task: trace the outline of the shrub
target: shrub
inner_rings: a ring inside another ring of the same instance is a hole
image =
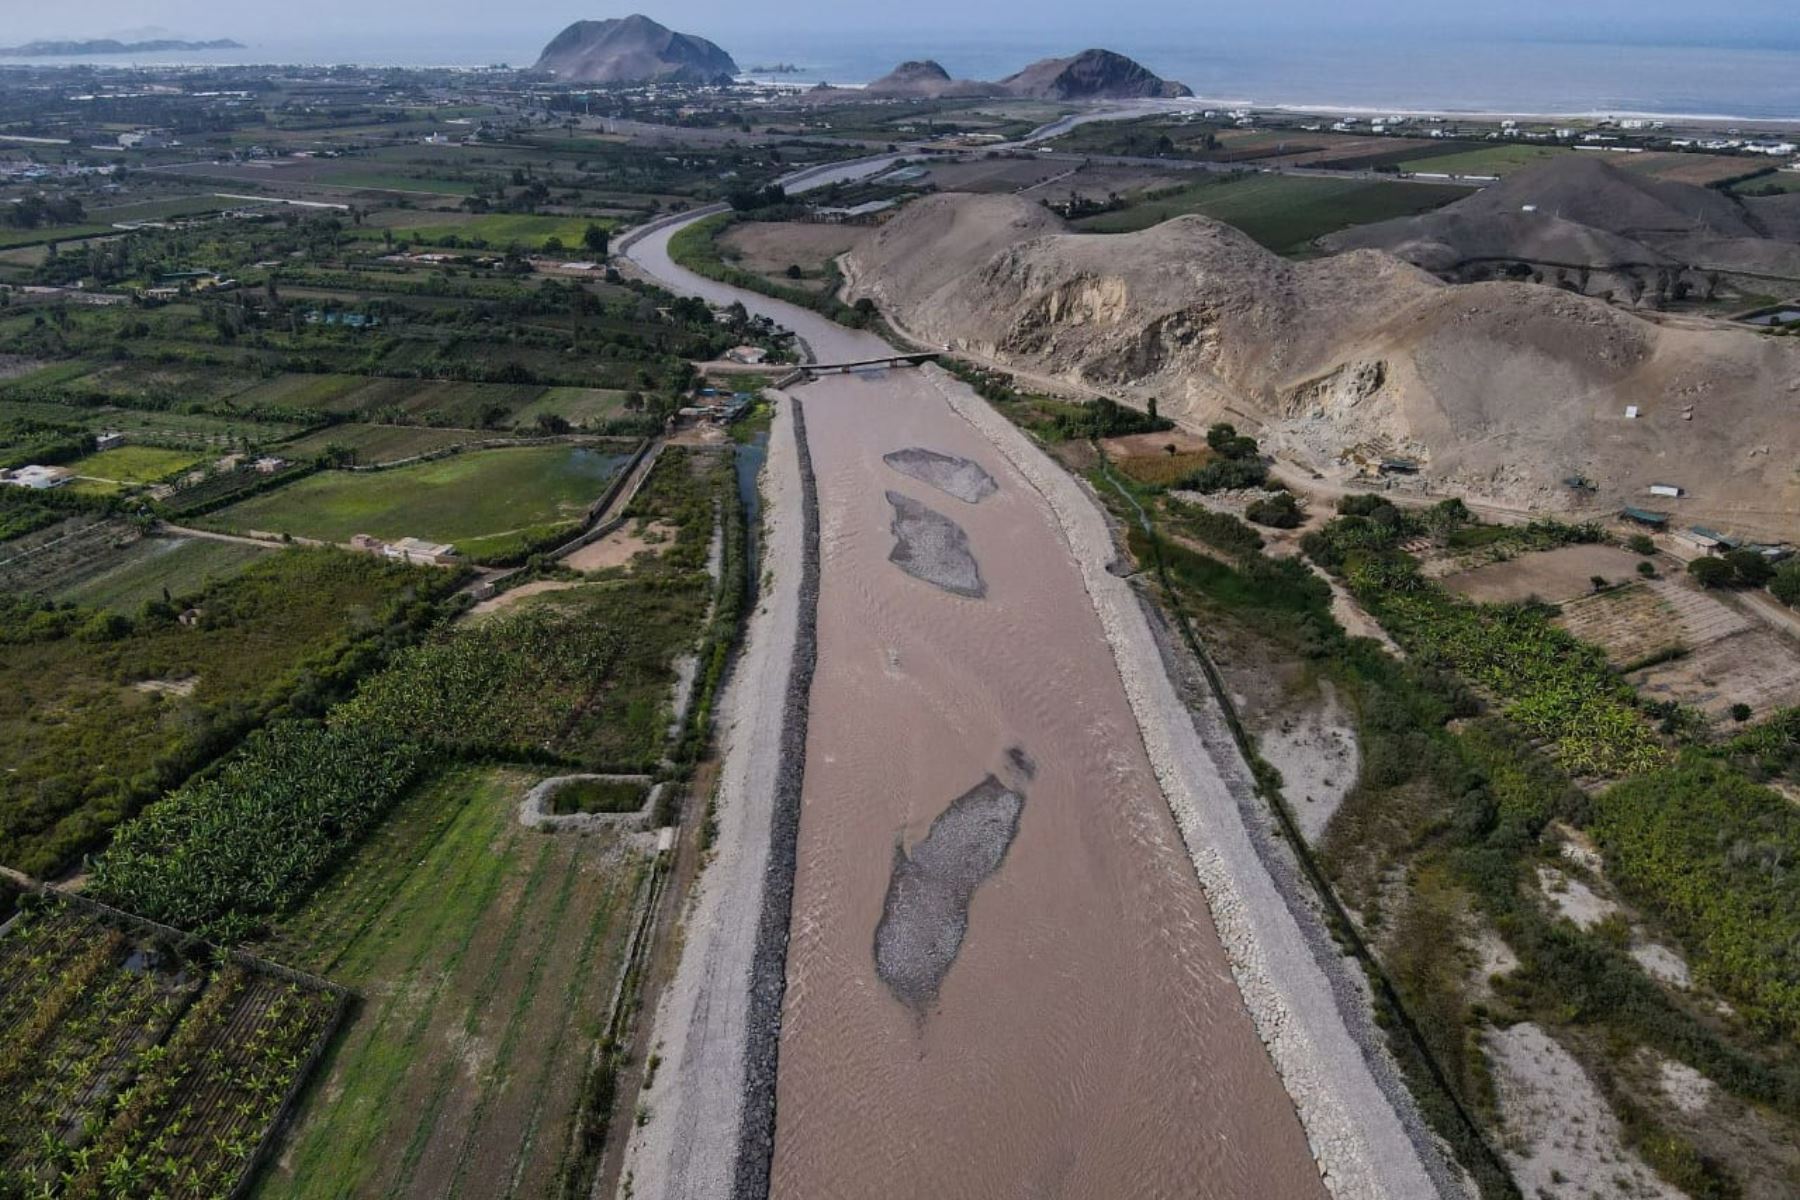
[[[1780,567],[1768,583],[1769,591],[1779,600],[1791,607],[1800,607],[1800,559],[1786,563]]]
[[[1760,554],[1753,550],[1739,549],[1728,552],[1723,559],[1730,566],[1737,584],[1750,587],[1760,587],[1769,582],[1775,573],[1775,568]]]
[[[1634,553],[1647,557],[1655,553],[1655,546],[1653,540],[1648,534],[1632,534],[1626,541],[1626,547]]]
[[[1246,516],[1251,522],[1277,528],[1295,528],[1302,522],[1303,517],[1293,493],[1283,491],[1273,496],[1255,501],[1246,508]]]
[[[1723,559],[1711,557],[1703,557],[1689,563],[1687,572],[1704,588],[1714,588],[1728,586],[1734,578],[1734,573],[1730,565]]]

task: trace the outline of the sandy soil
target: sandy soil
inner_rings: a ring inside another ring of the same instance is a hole
[[[1682,1194],[1661,1181],[1645,1163],[1622,1145],[1618,1120],[1579,1063],[1538,1025],[1524,1022],[1488,1033],[1486,1044],[1495,1079],[1506,1138],[1504,1153],[1524,1194],[1537,1200],[1579,1200],[1592,1196],[1621,1196],[1682,1200]]]
[[[1800,513],[1800,482],[1788,467],[1800,451],[1791,404],[1800,391],[1800,344],[1706,324],[1657,323],[1560,288],[1495,281],[1452,286],[1383,251],[1361,250],[1293,263],[1277,258],[1227,226],[1191,215],[1133,234],[1076,234],[1030,197],[944,194],[924,197],[908,206],[848,259],[856,286],[923,341],[1143,403],[1156,395],[1163,414],[1194,431],[1238,411],[1268,449],[1325,472],[1396,456],[1421,462],[1420,487],[1538,511],[1594,510],[1643,501],[1653,482],[1684,486],[1683,519],[1728,524],[1746,533],[1791,534]],[[1562,481],[1578,473],[1596,484],[1597,493],[1578,497]]]
[[[867,226],[839,225],[804,222],[773,222],[754,221],[735,223],[721,239],[723,246],[737,255],[737,265],[758,274],[779,275],[790,265],[798,265],[810,272],[822,270],[827,263],[864,242],[871,232]]]
[[[1620,910],[1615,903],[1593,891],[1586,883],[1554,867],[1539,865],[1538,870],[1540,889],[1561,916],[1583,929],[1592,929]]]
[[[795,442],[787,403],[779,403],[762,480],[764,498],[763,583],[758,606],[748,621],[745,647],[718,708],[723,767],[715,803],[719,834],[679,933],[684,944],[676,974],[657,1009],[652,1040],[663,1048],[652,1117],[632,1132],[625,1165],[640,1199],[724,1200],[731,1192],[742,1110],[751,966],[761,913],[783,710],[794,651],[802,544]]]
[[[1556,604],[1593,593],[1591,578],[1597,574],[1612,582],[1638,578],[1635,567],[1642,557],[1616,547],[1595,544],[1566,546],[1547,551],[1532,553],[1445,577],[1441,581],[1454,592],[1477,601],[1497,603],[1522,601],[1534,596]]]
[[[1685,960],[1679,953],[1659,943],[1645,941],[1633,946],[1629,953],[1648,975],[1657,980],[1682,989],[1691,987],[1691,973]]]
[[[674,536],[675,527],[665,522],[653,521],[640,529],[637,522],[629,522],[613,532],[571,553],[562,560],[562,564],[577,571],[589,572],[628,565],[637,554],[645,551],[658,556]],[[656,535],[656,540],[650,540],[646,534]]]
[[[1282,774],[1282,792],[1305,839],[1315,846],[1323,838],[1327,825],[1356,782],[1360,758],[1353,719],[1341,703],[1330,683],[1322,683],[1316,701],[1297,705],[1278,716],[1257,737],[1258,753]]]
[[[507,610],[532,596],[585,586],[578,581],[564,580],[537,580],[510,589],[475,605],[470,609],[465,619],[474,620]]]

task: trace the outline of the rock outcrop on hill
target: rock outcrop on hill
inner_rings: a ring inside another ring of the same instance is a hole
[[[1625,281],[1622,269],[1635,269],[1644,279],[1668,268],[1800,279],[1800,208],[1783,203],[1788,197],[1741,199],[1717,189],[1665,180],[1619,166],[1594,154],[1571,154],[1555,158],[1433,212],[1350,229],[1324,238],[1325,247],[1336,250],[1367,248],[1387,250],[1429,270],[1447,275],[1466,264],[1509,259],[1552,267],[1606,271],[1616,276],[1606,285],[1615,289]]]
[[[1123,99],[1166,99],[1192,96],[1192,91],[1182,84],[1164,80],[1131,58],[1103,49],[1088,49],[1070,57],[1041,60],[998,82],[1000,88],[1011,95],[1038,99],[1061,100]]]
[[[953,79],[943,66],[933,60],[915,60],[901,63],[885,76],[871,82],[862,90],[869,96],[936,99],[950,97],[978,97],[1002,94],[998,85],[978,81]]]
[[[1362,249],[1298,264],[1276,257],[1231,227],[1191,215],[1131,235],[1076,234],[1040,205],[1016,197],[943,194],[913,202],[851,256],[855,285],[915,335],[1029,372],[1126,398],[1158,398],[1160,412],[1198,430],[1221,418],[1253,430],[1281,454],[1338,478],[1396,456],[1420,462],[1423,481],[1501,504],[1555,510],[1609,503],[1647,503],[1651,483],[1681,485],[1683,519],[1705,517],[1750,532],[1794,536],[1800,524],[1800,344],[1698,321],[1653,323],[1593,298],[1551,287],[1507,282],[1450,285],[1387,253]],[[1593,483],[1598,494],[1564,485],[1577,476]]]
[[[1131,58],[1103,49],[1089,49],[1069,57],[1040,60],[997,82],[956,79],[934,59],[903,62],[892,71],[858,90],[821,87],[822,98],[835,102],[860,95],[875,99],[906,98],[935,99],[951,98],[1012,97],[1061,101],[1077,101],[1180,98],[1193,95],[1185,85],[1164,80]]]
[[[606,84],[634,84],[652,82],[703,84],[726,82],[739,73],[732,57],[713,42],[694,35],[678,33],[641,14],[618,19],[574,22],[547,44],[535,68],[567,81]]]

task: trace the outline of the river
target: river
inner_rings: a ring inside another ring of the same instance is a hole
[[[898,370],[827,377],[799,389],[817,481],[821,531],[817,669],[813,680],[777,1089],[772,1194],[779,1197],[1311,1197],[1325,1194],[1298,1118],[1244,1007],[1202,892],[1155,779],[1104,632],[1054,512],[1023,476],[953,409],[926,371]],[[966,929],[933,996],[903,1000],[876,969],[875,940],[905,855],[917,856],[935,820],[991,776],[1022,799],[1010,844],[966,899]],[[809,311],[699,278],[668,261],[669,227],[641,237],[626,253],[669,287],[765,314],[801,334],[822,362],[864,359],[892,352],[877,336],[841,328]],[[981,578],[980,598],[949,593],[891,562],[893,493],[960,526]],[[920,448],[976,463],[998,486],[972,504],[887,465],[884,454]]]

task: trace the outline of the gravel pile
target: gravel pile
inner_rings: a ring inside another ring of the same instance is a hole
[[[897,542],[888,559],[908,574],[955,594],[978,599],[985,596],[986,588],[976,560],[969,549],[967,535],[960,525],[925,505],[897,492],[889,491],[884,494],[894,511],[891,531]]]
[[[990,776],[951,803],[933,822],[926,837],[909,853],[896,847],[895,865],[874,940],[875,971],[897,999],[921,1012],[932,1002],[958,954],[968,926],[968,908],[975,891],[1001,864],[1017,832],[1025,798]]]
[[[916,447],[892,452],[883,456],[883,461],[893,469],[968,503],[978,503],[998,490],[998,485],[991,475],[978,464],[970,460]]]

